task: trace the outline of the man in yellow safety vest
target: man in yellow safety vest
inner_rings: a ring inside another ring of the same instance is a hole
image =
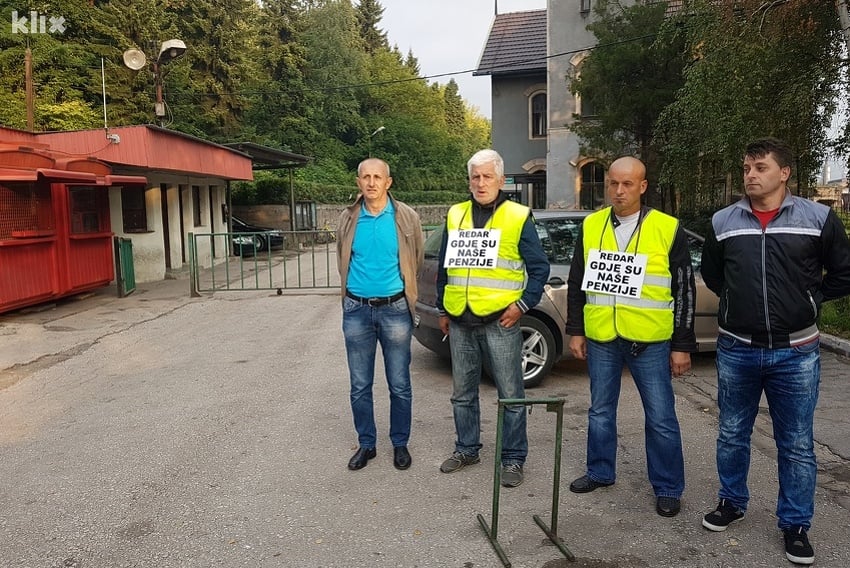
[[[452,358],[453,384],[452,404],[457,437],[453,454],[441,466],[441,472],[450,473],[479,462],[480,432],[479,387],[483,361],[487,361],[500,398],[524,398],[522,363],[522,334],[519,323],[521,316],[539,302],[549,274],[549,262],[540,242],[529,208],[513,201],[501,190],[505,182],[503,159],[497,152],[487,149],[478,152],[467,162],[471,195],[469,200],[455,205],[449,210],[440,253],[440,268],[437,279],[437,304],[442,332],[449,338]],[[516,487],[523,482],[523,467],[527,454],[525,406],[508,406],[504,412],[501,482],[504,487]]]
[[[566,331],[572,336],[568,347],[577,359],[587,359],[591,397],[589,413],[586,473],[569,486],[574,493],[585,493],[615,483],[617,438],[616,414],[623,368],[629,369],[641,396],[646,420],[645,441],[649,479],[656,497],[656,512],[668,518],[678,514],[684,485],[684,469],[681,436],[675,406],[671,375],[678,376],[690,369],[690,353],[697,350],[693,327],[695,303],[694,277],[686,235],[676,219],[656,210],[641,206],[641,197],[647,189],[646,168],[640,160],[630,157],[614,160],[608,171],[607,196],[612,205],[590,215],[584,220],[577,240],[568,280],[568,316]]]

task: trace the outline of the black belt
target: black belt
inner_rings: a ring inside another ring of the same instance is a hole
[[[371,307],[376,307],[390,304],[404,297],[404,290],[390,297],[381,297],[365,298],[357,296],[346,290],[346,296],[363,304],[369,305]]]

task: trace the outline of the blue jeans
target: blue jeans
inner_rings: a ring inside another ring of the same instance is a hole
[[[380,342],[390,397],[390,438],[394,447],[407,446],[410,434],[412,411],[412,391],[410,375],[412,320],[406,299],[402,298],[390,304],[374,307],[343,297],[343,327],[350,377],[350,400],[354,423],[360,447],[370,449],[376,447],[376,429],[373,404],[373,386],[377,343]]]
[[[457,437],[455,450],[470,456],[477,456],[482,445],[480,441],[480,421],[479,388],[483,363],[486,359],[500,399],[517,399],[525,397],[522,369],[522,331],[518,323],[509,328],[501,326],[498,320],[484,325],[467,325],[451,321],[449,334],[453,374],[453,392],[451,400]],[[501,460],[503,464],[524,464],[528,453],[525,406],[507,406],[505,410],[503,426]]]
[[[818,340],[792,348],[771,349],[751,347],[721,333],[717,340],[718,401],[720,420],[717,442],[717,467],[720,484],[719,497],[746,511],[749,498],[747,483],[751,451],[751,436],[762,393],[766,396],[773,425],[773,433],[778,452],[779,493],[776,512],[780,529],[801,526],[809,529],[813,512],[817,469],[813,438],[813,419],[819,391],[820,375],[820,353]]]
[[[624,366],[629,369],[640,395],[645,415],[645,442],[648,477],[656,496],[680,498],[684,488],[684,463],[680,430],[676,413],[670,365],[670,342],[640,344],[645,349],[634,355],[632,351],[633,342],[617,339],[611,342],[603,343],[587,340],[587,357],[590,380],[591,404],[588,415],[587,474],[593,480],[604,483],[614,483],[616,476],[617,427],[617,410]]]

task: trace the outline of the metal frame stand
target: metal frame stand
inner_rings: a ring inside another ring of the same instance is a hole
[[[498,417],[496,429],[497,433],[494,464],[494,479],[492,505],[492,523],[490,527],[482,515],[478,513],[477,518],[488,539],[505,567],[510,568],[511,564],[498,541],[498,526],[499,504],[501,485],[501,465],[502,435],[505,407],[510,406],[531,406],[541,404],[546,405],[547,412],[556,412],[555,441],[551,520],[548,528],[538,515],[533,515],[533,520],[543,531],[549,539],[564,555],[570,561],[575,561],[575,557],[557,535],[562,440],[563,410],[565,399],[560,398],[529,399],[498,399]]]

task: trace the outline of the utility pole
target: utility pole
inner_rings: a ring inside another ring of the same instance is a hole
[[[25,95],[26,115],[27,127],[28,131],[33,132],[34,130],[34,99],[33,88],[32,65],[32,53],[31,49],[28,45],[25,51]]]

